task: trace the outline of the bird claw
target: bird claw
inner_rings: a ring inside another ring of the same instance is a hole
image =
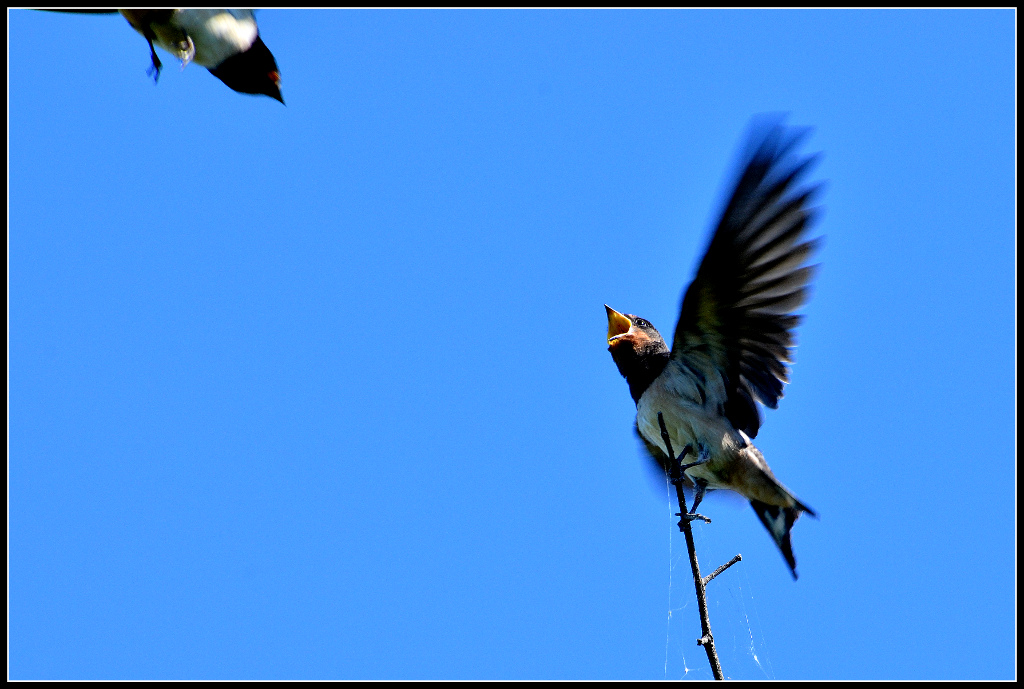
[[[686,471],[687,469],[707,463],[710,459],[710,451],[708,447],[699,443],[698,456],[697,460],[680,466],[681,473]],[[685,454],[685,453],[679,457],[682,458]],[[689,444],[686,448],[690,448]]]
[[[704,521],[706,523],[711,523],[711,519],[703,515],[693,512],[687,513],[676,513],[676,516],[680,516],[680,527],[683,522],[690,522],[698,520]]]
[[[706,492],[707,481],[701,478],[695,478],[693,481],[695,489],[694,494],[694,501],[690,511],[691,514],[695,514],[698,506],[701,502]]]

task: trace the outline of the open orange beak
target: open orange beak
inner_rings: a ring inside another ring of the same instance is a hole
[[[631,321],[624,315],[616,311],[607,305],[605,305],[608,318],[608,330],[607,341],[609,345],[627,333],[631,329],[632,325]]]

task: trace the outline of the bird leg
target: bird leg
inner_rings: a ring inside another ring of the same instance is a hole
[[[690,511],[683,514],[677,513],[675,514],[682,521],[694,521],[698,519],[707,524],[711,524],[711,519],[696,512],[697,506],[703,498],[703,494],[705,490],[706,483],[701,480],[694,483],[697,487],[693,494],[693,506]]]
[[[146,37],[151,53],[151,58],[152,62],[151,66],[147,71],[147,75],[152,76],[155,83],[158,82],[159,77],[162,66],[161,62],[155,51],[152,37],[147,35]]]
[[[681,464],[681,460],[686,457],[686,455],[693,452],[692,444],[687,444],[683,449],[679,456],[675,460],[671,462],[673,472],[675,475],[672,479],[672,484],[678,484],[683,482],[687,477],[685,474],[684,468]]]
[[[701,478],[692,478],[695,487],[694,502],[687,515],[679,515],[688,520],[701,519],[709,523],[710,520],[696,513],[697,506],[701,503],[706,491],[707,481]],[[687,469],[707,463],[710,459],[710,450],[704,445],[698,442],[698,460],[680,466],[680,471],[684,476]]]
[[[680,469],[684,474],[687,469],[707,463],[710,459],[710,451],[708,447],[702,444],[698,443],[699,450],[698,453],[698,459],[695,461],[681,466]],[[679,457],[680,461],[685,455],[685,453]],[[692,448],[688,445],[687,447],[692,451]]]
[[[694,501],[689,514],[695,514],[697,507],[703,499],[706,491],[707,481],[703,479],[694,479],[695,491]]]
[[[662,413],[658,411],[658,418],[662,439],[665,444],[671,469],[671,482],[676,486],[681,512],[675,515],[680,516],[679,529],[683,530],[684,523],[699,519],[707,523],[712,521],[708,518],[692,511],[686,511],[682,480],[686,477],[684,472],[687,468],[708,462],[710,452],[701,445],[701,453],[703,457],[699,456],[698,461],[685,465],[680,465],[680,460],[693,450],[692,445],[687,444],[677,459],[674,455],[670,437]],[[705,485],[698,487],[699,493],[693,509],[703,496]]]
[[[702,464],[706,464],[711,458],[711,451],[707,445],[697,442],[697,461],[682,465],[679,469],[681,474],[686,475],[686,470],[692,467],[698,467]],[[692,478],[694,490],[693,491],[693,506],[690,510],[690,514],[696,514],[697,507],[703,499],[703,495],[708,486],[708,481],[701,478]]]

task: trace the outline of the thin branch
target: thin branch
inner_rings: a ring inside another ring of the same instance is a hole
[[[711,574],[703,578],[703,582],[705,586],[716,577],[734,564],[742,560],[741,554],[738,554],[728,562],[722,565]]]
[[[678,459],[674,454],[670,437],[661,412],[658,412],[658,419],[662,437],[668,454],[671,483],[675,486],[680,510],[678,526],[685,536],[696,592],[703,636],[696,643],[704,647],[714,676],[716,680],[723,680],[724,676],[711,632],[706,596],[706,584],[732,565],[741,560],[741,556],[737,555],[731,561],[720,567],[705,579],[701,575],[696,555],[691,525],[693,519],[701,519],[710,524],[711,520],[701,515],[691,514],[687,510],[683,488],[685,476],[681,468],[681,462],[693,448],[689,445],[684,447]]]

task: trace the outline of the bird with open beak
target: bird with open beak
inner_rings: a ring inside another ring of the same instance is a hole
[[[684,484],[695,489],[691,519],[706,490],[728,489],[745,496],[783,554],[795,580],[797,576],[789,530],[802,512],[817,516],[776,479],[760,451],[752,443],[762,422],[758,403],[775,409],[788,379],[794,341],[793,332],[800,318],[792,312],[804,303],[814,267],[805,264],[818,242],[804,239],[815,212],[808,206],[818,187],[798,188],[798,183],[815,159],[796,157],[793,152],[803,135],[777,123],[753,128],[742,171],[695,276],[684,296],[671,348],[651,323],[635,315],[620,313],[607,306],[609,350],[637,405],[636,426],[646,448],[671,476],[667,450],[658,416],[662,416],[677,463],[692,454],[683,473]]]

